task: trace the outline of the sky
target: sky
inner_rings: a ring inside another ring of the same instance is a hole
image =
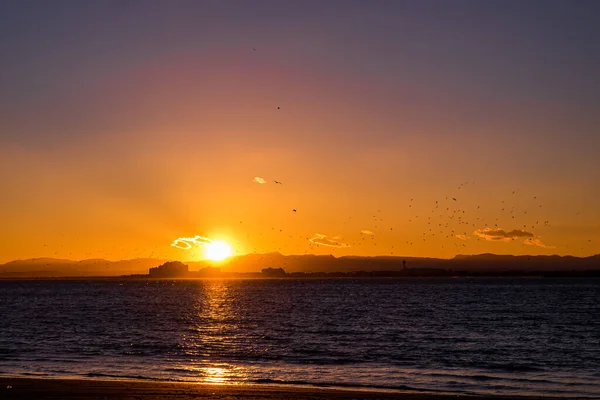
[[[8,0],[0,3],[0,262],[34,257],[123,259],[151,257],[185,260],[202,259],[205,244],[219,239],[229,243],[236,254],[278,251],[284,254],[385,255],[451,257],[457,254],[552,254],[584,256],[600,253],[600,23],[599,1],[359,1],[345,0],[315,1],[50,1]],[[179,238],[197,238],[190,246],[172,246]]]

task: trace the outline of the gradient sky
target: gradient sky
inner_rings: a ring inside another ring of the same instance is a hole
[[[320,1],[50,1],[4,0],[0,4],[0,263],[19,258],[44,257],[117,259],[152,256],[186,260],[202,258],[201,247],[183,251],[169,245],[177,238],[197,236],[229,241],[237,253],[279,251],[285,254],[388,255],[451,257],[458,253],[558,254],[589,255],[600,251],[600,1]],[[268,182],[262,185],[252,181],[257,175]]]

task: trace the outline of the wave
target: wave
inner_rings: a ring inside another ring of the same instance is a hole
[[[462,395],[494,395],[501,394],[513,396],[524,396],[541,395],[551,397],[561,397],[565,396],[583,398],[597,398],[600,393],[600,385],[589,382],[567,382],[560,380],[527,378],[515,376],[499,376],[483,374],[464,374],[450,371],[446,374],[440,371],[425,371],[408,373],[395,383],[377,382],[370,383],[356,382],[343,382],[333,379],[322,380],[318,377],[306,379],[287,379],[252,377],[229,380],[223,384],[236,384],[245,383],[271,385],[322,387],[323,388],[341,388],[353,390],[363,390]],[[43,371],[14,373],[9,370],[4,370],[0,373],[31,377],[50,378],[70,377],[79,376],[83,378],[100,379],[133,380],[160,382],[203,382],[202,377],[198,376],[196,371],[189,371],[184,368],[173,367],[162,369],[159,374],[151,370],[140,373],[115,373],[111,371],[78,372],[61,369],[47,369]],[[436,376],[435,383],[429,380]]]
[[[526,364],[509,363],[505,364],[488,364],[482,365],[483,368],[493,370],[501,370],[509,372],[543,372],[546,370],[540,366],[531,364]]]
[[[93,378],[109,378],[122,379],[137,380],[154,381],[159,382],[163,381],[168,382],[185,382],[185,380],[178,379],[172,378],[158,378],[141,375],[112,374],[106,373],[93,372],[89,373],[86,373],[81,376]]]
[[[256,384],[285,385],[297,385],[301,386],[324,387],[332,388],[336,387],[343,388],[350,388],[370,390],[382,390],[405,391],[417,392],[438,393],[442,393],[443,391],[432,389],[426,389],[413,387],[406,385],[369,385],[356,383],[338,382],[319,382],[300,380],[286,380],[264,378],[251,380],[249,382]]]

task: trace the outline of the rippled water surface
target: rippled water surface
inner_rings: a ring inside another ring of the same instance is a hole
[[[329,280],[83,281],[0,281],[0,374],[58,376],[115,377],[233,383],[271,383],[511,394],[600,397],[600,280],[554,279],[425,279],[355,280]]]

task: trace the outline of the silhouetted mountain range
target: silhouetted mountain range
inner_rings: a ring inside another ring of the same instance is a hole
[[[0,278],[27,278],[52,277],[117,276],[135,274],[143,274],[148,273],[149,268],[157,266],[165,262],[164,260],[152,259],[138,259],[115,261],[110,261],[102,259],[90,259],[78,261],[48,258],[37,258],[35,259],[19,260],[13,261],[0,265]]]
[[[479,274],[486,273],[504,273],[508,271],[533,272],[568,272],[579,273],[583,271],[600,272],[600,255],[582,258],[569,256],[520,256],[485,254],[475,255],[458,255],[452,259],[383,256],[369,257],[349,256],[341,257],[314,255],[292,255],[286,256],[279,253],[266,253],[262,254],[251,254],[233,257],[222,263],[204,261],[186,262],[191,272],[210,267],[218,267],[222,272],[241,273],[257,273],[266,268],[282,268],[289,273],[348,273],[380,271],[403,271],[405,260],[407,270],[441,270],[450,272]],[[137,259],[117,261],[110,261],[102,259],[93,259],[78,261],[48,258],[19,260],[0,265],[0,278],[90,277],[103,277],[129,275],[147,275],[150,268],[159,266],[168,260],[154,259]]]

